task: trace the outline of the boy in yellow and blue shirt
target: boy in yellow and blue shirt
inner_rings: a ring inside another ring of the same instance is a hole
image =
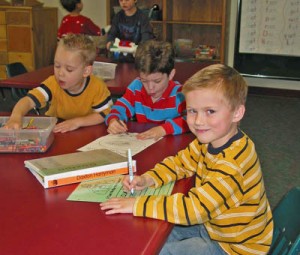
[[[54,61],[54,74],[44,81],[40,86],[29,91],[26,96],[18,101],[13,110],[9,120],[6,124],[6,128],[18,129],[22,127],[22,117],[35,107],[42,108],[49,104],[49,108],[45,115],[59,118],[63,120],[54,127],[54,132],[67,132],[84,126],[88,126],[102,123],[109,112],[112,105],[111,95],[104,81],[98,78],[92,74],[92,66],[96,56],[96,47],[93,41],[87,35],[77,34],[68,34],[59,41],[56,51]]]
[[[123,185],[125,190],[135,189],[140,190],[150,186],[158,187],[170,182],[193,176],[195,176],[195,185],[189,191],[187,195],[177,193],[170,196],[143,196],[135,198],[114,198],[100,204],[101,209],[106,211],[106,214],[125,213],[131,213],[135,216],[149,217],[166,221],[176,224],[160,254],[267,254],[271,245],[273,232],[273,223],[272,214],[266,194],[259,159],[252,141],[238,126],[245,113],[245,105],[247,93],[247,84],[239,73],[232,68],[221,64],[215,64],[202,69],[190,78],[182,88],[186,99],[187,119],[188,126],[196,138],[187,148],[179,152],[174,156],[168,157],[152,169],[140,176],[135,176],[131,183],[128,176],[124,177]]]

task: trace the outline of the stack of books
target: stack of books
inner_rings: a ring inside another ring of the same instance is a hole
[[[127,158],[109,150],[103,149],[98,149],[84,152],[78,152],[67,154],[24,161],[25,165],[43,186],[45,188],[55,187],[94,179],[122,174],[128,174],[128,163]],[[133,159],[133,169],[136,173],[136,161]]]

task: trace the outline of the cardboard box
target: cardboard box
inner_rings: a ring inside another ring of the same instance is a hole
[[[54,139],[54,136],[52,131],[58,119],[54,117],[37,117],[23,117],[23,128],[19,130],[8,129],[0,128],[0,152],[30,153],[42,153],[48,150]],[[9,117],[0,117],[0,125],[3,126],[7,121]]]
[[[192,40],[188,39],[176,39],[175,42],[174,49],[175,47],[176,56],[180,58],[193,58],[194,56],[194,49],[192,48],[193,42]]]

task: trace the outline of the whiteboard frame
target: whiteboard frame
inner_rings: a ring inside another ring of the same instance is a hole
[[[275,55],[267,54],[249,53],[239,52],[240,38],[241,9],[242,2],[246,0],[238,0],[238,6],[236,27],[235,44],[234,57],[234,61],[233,65],[235,69],[245,76],[253,77],[266,78],[279,79],[292,80],[296,80],[300,81],[300,56]]]

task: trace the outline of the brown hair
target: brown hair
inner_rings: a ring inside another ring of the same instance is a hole
[[[247,84],[244,79],[236,70],[231,67],[221,64],[214,64],[200,70],[185,82],[182,91],[184,95],[191,91],[203,88],[213,88],[220,89],[231,107],[234,109],[241,105],[245,105],[247,96],[248,88]]]
[[[159,72],[161,73],[165,73],[169,75],[174,67],[174,56],[175,58],[174,50],[172,46],[169,42],[150,40],[144,42],[139,44],[135,56],[135,66],[138,71],[148,74]]]
[[[82,58],[82,61],[87,65],[92,65],[96,57],[97,52],[96,47],[96,46],[93,40],[90,36],[82,34],[72,34],[70,33],[60,39],[59,44],[60,45],[64,47],[65,49],[78,52]]]

